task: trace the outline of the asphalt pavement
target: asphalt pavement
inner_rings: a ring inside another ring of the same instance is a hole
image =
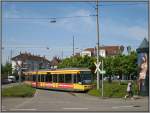
[[[147,97],[140,97],[142,98],[131,100],[133,99],[128,99],[126,100],[122,98],[102,98],[91,96],[87,94],[83,93],[77,93],[67,92],[57,91],[45,90],[37,89],[34,97],[28,98],[10,98],[3,97],[2,100],[2,107],[1,105],[2,111],[147,111],[149,110],[148,105],[149,98]]]

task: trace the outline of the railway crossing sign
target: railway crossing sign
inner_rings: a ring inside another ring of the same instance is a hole
[[[101,62],[98,63],[94,63],[96,67],[95,74],[98,70],[100,73],[101,74],[105,74],[106,72],[106,71],[102,69],[101,71],[100,68],[99,68],[101,64]]]
[[[97,71],[101,72],[100,68],[99,67],[101,64],[101,62],[95,63],[94,61],[94,63],[96,67],[95,74]]]
[[[103,70],[103,59],[102,62],[94,63],[96,67],[95,73],[98,72],[101,74],[102,74],[102,98],[103,96],[103,74],[107,73],[105,72],[107,71]],[[99,68],[102,63],[102,70],[99,69],[101,68]],[[97,82],[97,85],[99,85],[99,82]],[[98,77],[97,80],[99,81]]]

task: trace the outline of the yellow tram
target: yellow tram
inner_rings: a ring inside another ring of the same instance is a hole
[[[88,69],[77,69],[67,68],[69,69],[64,69],[48,70],[44,70],[32,71],[24,72],[25,79],[25,83],[31,84],[33,88],[34,87],[36,88],[51,89],[61,90],[76,91],[86,91],[92,88],[92,78],[91,71]]]

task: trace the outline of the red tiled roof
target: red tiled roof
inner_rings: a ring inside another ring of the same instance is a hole
[[[119,54],[120,50],[120,46],[103,46],[98,49],[104,49],[105,50],[107,55],[114,55]],[[90,52],[94,53],[94,49],[96,50],[96,48],[86,48],[86,49],[83,50],[86,51],[92,51]],[[95,51],[95,52],[96,52],[97,51]]]
[[[120,50],[120,46],[102,46],[104,47],[100,47],[100,49],[104,49],[105,50],[107,55],[114,55],[119,54]]]
[[[60,60],[59,58],[55,57],[54,57],[50,63],[51,66],[57,66],[59,64]]]
[[[20,53],[20,54],[12,58],[11,60],[23,60],[21,61],[29,60],[40,61],[49,62],[49,63],[51,62],[44,57],[42,57],[30,54],[31,53]]]
[[[87,48],[83,50],[85,51],[89,51],[93,52],[94,50],[94,48]]]

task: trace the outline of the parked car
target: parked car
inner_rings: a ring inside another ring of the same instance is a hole
[[[7,84],[11,83],[11,80],[9,79],[2,79],[1,82],[1,84]]]
[[[8,76],[8,80],[13,83],[16,82],[16,77],[14,76]]]

